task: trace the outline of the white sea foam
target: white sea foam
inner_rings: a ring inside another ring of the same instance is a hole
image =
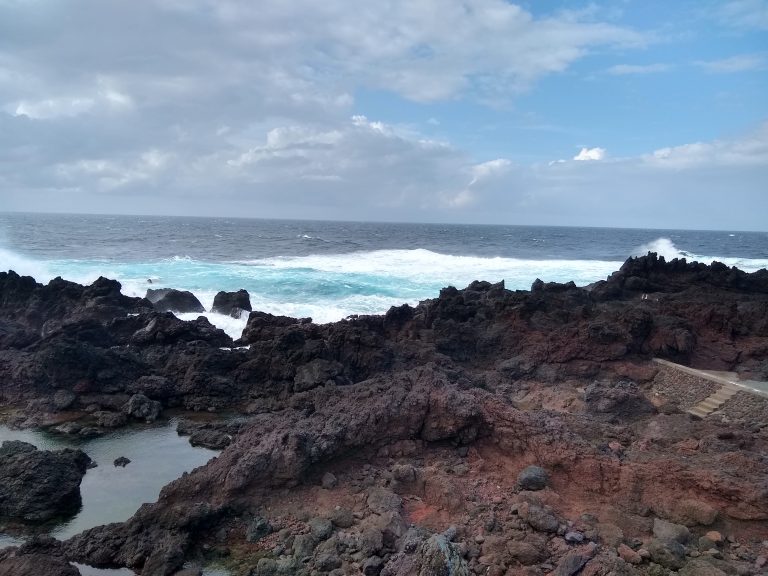
[[[213,325],[222,330],[234,339],[240,338],[247,322],[248,316],[247,312],[239,318],[233,318],[229,316],[210,312],[203,313],[177,313],[174,315],[183,320],[194,320],[201,316],[205,316]]]
[[[21,275],[32,276],[39,282],[47,282],[56,276],[48,269],[44,263],[28,258],[6,249],[0,247],[0,271],[5,271],[12,270]]]
[[[675,258],[684,258],[691,262],[695,261],[707,264],[717,261],[730,266],[735,266],[746,272],[753,272],[764,268],[768,268],[768,259],[750,259],[696,254],[679,249],[669,238],[660,237],[653,241],[640,246],[632,255],[639,256],[644,255],[650,252],[655,252],[669,261]]]
[[[529,260],[499,257],[458,256],[442,254],[423,249],[406,250],[382,250],[341,254],[270,258],[258,260],[234,261],[233,264],[287,270],[312,270],[340,274],[359,274],[404,279],[422,282],[427,281],[462,286],[479,279],[495,282],[504,279],[513,282],[519,278],[524,278],[527,285],[518,287],[527,287],[538,277],[547,280],[571,280],[588,283],[607,275],[622,264],[618,261],[578,260]]]
[[[672,240],[668,238],[661,237],[642,245],[636,249],[633,255],[636,256],[641,256],[645,255],[649,252],[654,252],[660,256],[662,256],[667,260],[671,260],[677,258],[689,258],[690,254],[680,250],[675,246]]]

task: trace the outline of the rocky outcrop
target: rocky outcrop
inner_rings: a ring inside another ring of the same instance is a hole
[[[0,448],[0,518],[20,520],[30,522],[42,522],[54,518],[73,514],[80,507],[80,482],[92,460],[81,450],[41,451],[31,444],[18,441],[5,441]]]
[[[149,289],[147,295],[147,299],[151,301],[154,309],[160,312],[195,313],[200,313],[205,312],[205,308],[200,302],[194,294],[188,291],[182,291],[174,289]]]
[[[242,289],[236,292],[227,292],[221,291],[216,294],[212,307],[211,312],[227,315],[236,318],[240,318],[243,312],[251,312],[252,308],[248,292]]]
[[[8,405],[56,411],[97,405],[105,411],[120,412],[132,400],[137,407],[227,410],[229,418],[182,420],[178,429],[194,443],[224,449],[217,458],[166,486],[157,502],[143,506],[128,522],[93,528],[62,544],[57,554],[95,566],[130,566],[145,575],[170,575],[199,553],[239,556],[245,574],[318,574],[660,574],[659,570],[695,571],[726,558],[744,574],[759,560],[757,533],[768,522],[765,459],[768,431],[761,422],[693,421],[666,399],[652,355],[690,362],[704,368],[739,369],[747,375],[761,369],[768,346],[768,276],[651,257],[632,259],[607,280],[585,289],[573,285],[536,282],[530,291],[509,291],[501,284],[474,282],[464,289],[446,288],[435,299],[391,309],[385,316],[362,316],[327,325],[252,311],[241,339],[234,343],[204,319],[189,323],[147,308],[107,318],[76,312],[77,321],[40,336],[20,315],[12,319],[30,342],[0,349],[0,391]],[[734,541],[702,538],[704,527],[728,527]]]
[[[45,554],[29,554],[27,555],[11,556],[0,561],[0,576],[81,576],[77,568],[62,558]]]

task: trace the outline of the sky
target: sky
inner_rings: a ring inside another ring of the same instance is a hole
[[[183,215],[313,219],[753,230],[768,230],[768,0],[619,0],[588,2],[473,0],[380,0],[376,2],[285,0],[0,0],[0,211],[18,211]]]

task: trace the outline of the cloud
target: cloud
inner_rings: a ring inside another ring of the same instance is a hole
[[[461,208],[474,204],[487,186],[495,180],[502,178],[504,174],[508,172],[513,163],[509,159],[501,158],[496,159],[472,165],[467,168],[471,178],[466,187],[457,191],[450,191],[442,195],[442,199],[445,204],[452,208]]]
[[[457,101],[508,102],[549,76],[573,70],[590,55],[617,52],[623,56],[652,42],[647,34],[601,20],[600,11],[553,12],[543,17],[503,0],[390,0],[362,5],[340,0],[255,3],[243,0],[149,0],[133,3],[73,0],[66,3],[0,2],[0,204],[3,209],[119,212],[426,221],[466,220],[566,223],[597,201],[596,209],[616,207],[616,181],[636,190],[641,184],[666,190],[688,187],[721,192],[714,166],[730,177],[740,168],[739,181],[748,192],[766,171],[761,159],[764,134],[733,140],[687,144],[626,159],[607,157],[603,148],[584,148],[573,160],[542,166],[467,150],[461,144],[431,138],[414,128],[366,111],[355,95],[387,91],[395,101],[446,102],[440,107],[414,106],[414,118],[440,118],[441,134],[456,127],[452,109]],[[613,74],[662,72],[660,64],[614,66]],[[426,133],[437,131],[427,119]]]
[[[578,161],[594,161],[603,160],[606,154],[606,150],[600,147],[590,148],[583,147],[577,155],[573,157],[573,160]]]
[[[107,192],[133,185],[139,184],[143,186],[154,183],[159,175],[163,173],[168,167],[173,158],[172,154],[153,149],[140,154],[135,158],[128,161],[119,161],[107,159],[96,159],[82,160],[72,163],[63,163],[56,166],[55,170],[60,178],[60,184],[66,187],[68,183],[70,188],[82,188],[84,184],[89,184],[88,188],[101,192]]]
[[[768,1],[764,0],[731,0],[723,4],[715,13],[717,21],[736,28],[751,30],[768,30]]]
[[[37,120],[47,120],[65,117],[76,117],[96,111],[121,111],[130,110],[134,104],[132,98],[127,94],[107,85],[102,85],[91,94],[76,96],[69,96],[45,98],[38,100],[32,100],[22,99],[16,102],[10,102],[5,105],[5,110],[16,116],[24,116]]]
[[[642,157],[643,162],[656,168],[680,170],[707,167],[768,167],[768,121],[752,134],[742,138],[733,140],[717,140],[709,142],[699,142],[670,147],[662,148]]]
[[[472,175],[472,179],[469,184],[471,186],[476,184],[493,176],[505,172],[511,165],[511,161],[503,158],[488,161],[472,166],[471,171]]]
[[[696,64],[707,71],[713,73],[734,73],[764,69],[766,64],[765,56],[758,54],[745,54],[726,58],[707,61],[698,61]]]
[[[641,65],[624,64],[614,65],[607,69],[607,73],[613,75],[637,75],[657,73],[666,72],[672,69],[672,66],[668,64],[658,63]]]
[[[74,0],[65,6],[53,3],[41,9],[33,3],[0,3],[0,33],[7,51],[0,67],[22,74],[24,82],[16,87],[19,101],[57,100],[82,97],[98,76],[108,71],[110,77],[134,89],[137,101],[156,106],[183,96],[194,101],[250,88],[252,103],[261,106],[349,105],[352,92],[360,86],[388,90],[414,101],[434,101],[464,95],[507,97],[530,86],[541,77],[564,70],[591,51],[607,47],[641,47],[649,41],[643,34],[627,28],[564,14],[540,18],[504,0],[425,0],[416,4],[405,0],[387,0],[360,7],[343,0],[279,2],[274,0],[254,4],[245,0],[202,0],[186,3],[149,0],[132,6],[86,0]]]
[[[262,128],[258,144],[243,148],[232,142],[223,150],[188,152],[149,149],[116,158],[95,154],[88,159],[56,164],[56,169],[37,173],[34,182],[0,172],[0,185],[6,210],[43,205],[50,209],[65,209],[77,201],[89,211],[105,211],[105,206],[132,212],[220,215],[246,214],[255,216],[444,222],[448,221],[674,228],[685,227],[751,229],[765,228],[763,215],[768,212],[768,196],[763,192],[768,176],[768,122],[742,137],[690,143],[654,150],[637,156],[611,158],[587,148],[579,155],[602,156],[602,161],[570,161],[548,164],[522,164],[503,157],[479,162],[449,143],[431,140],[411,130],[358,115],[333,124],[286,124]],[[702,211],[695,207],[721,201],[728,210]],[[28,119],[14,118],[15,122],[31,123]]]

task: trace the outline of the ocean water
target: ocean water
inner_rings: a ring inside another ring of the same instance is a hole
[[[517,226],[436,225],[260,220],[253,219],[17,214],[0,214],[0,270],[12,269],[45,283],[56,276],[86,284],[103,275],[121,281],[125,294],[143,297],[148,287],[171,287],[193,291],[208,309],[217,291],[248,289],[253,308],[276,314],[313,318],[317,323],[332,322],[353,314],[383,313],[391,306],[435,297],[444,286],[464,287],[473,280],[504,281],[509,289],[528,289],[535,279],[586,284],[602,279],[620,267],[626,258],[654,251],[668,258],[681,257],[706,262],[716,260],[750,271],[768,267],[768,232],[654,230]],[[209,320],[237,338],[246,321],[208,313]]]

